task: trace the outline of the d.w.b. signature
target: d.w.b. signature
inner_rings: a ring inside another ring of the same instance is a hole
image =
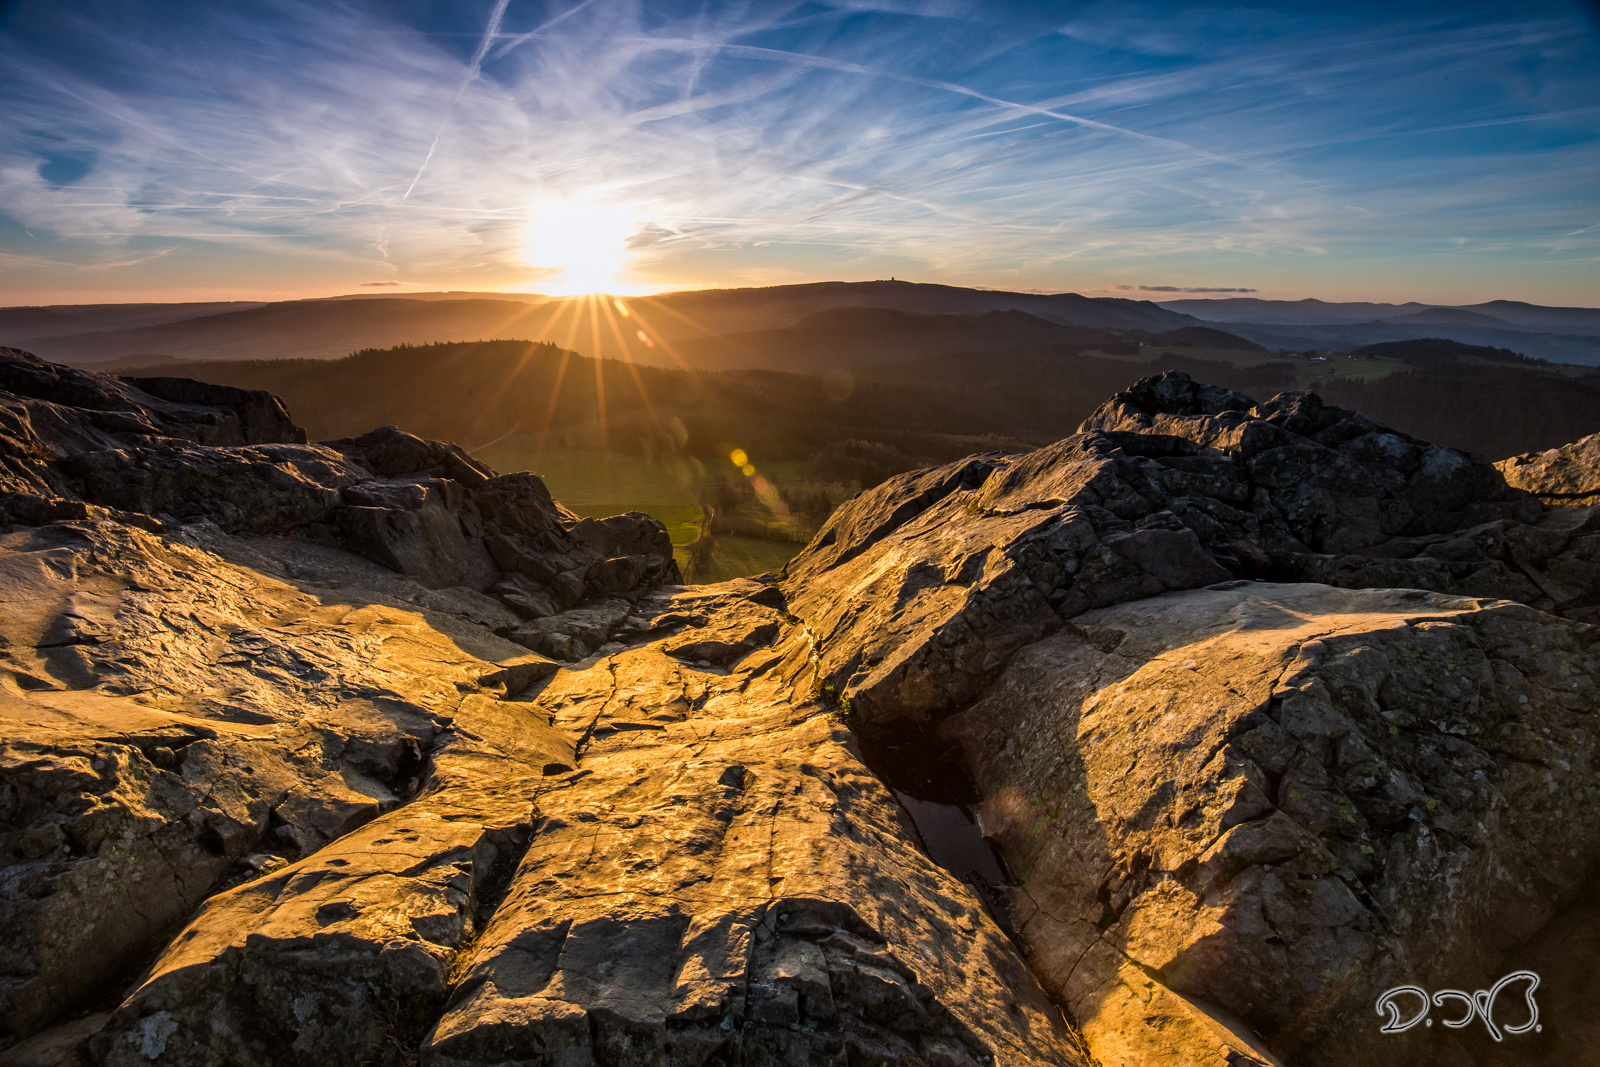
[[[1502,1034],[1517,1035],[1543,1030],[1538,1021],[1538,1007],[1532,994],[1540,982],[1539,975],[1530,971],[1517,971],[1503,977],[1489,989],[1470,993],[1459,990],[1442,990],[1430,995],[1417,986],[1400,986],[1388,990],[1379,997],[1376,1006],[1377,1014],[1390,1017],[1379,1032],[1386,1034],[1401,1033],[1425,1021],[1431,1027],[1433,1020],[1427,1018],[1431,1005],[1443,1008],[1450,1002],[1459,1002],[1459,1010],[1466,1012],[1458,1018],[1441,1018],[1443,1025],[1448,1028],[1463,1028],[1477,1018],[1481,1018],[1495,1042],[1502,1041]],[[1527,1021],[1514,1026],[1497,1026],[1494,1017],[1497,999],[1502,991],[1523,982],[1528,983],[1522,991],[1528,1012]],[[1401,1002],[1412,997],[1416,998],[1418,1009],[1410,1018],[1403,1018]]]

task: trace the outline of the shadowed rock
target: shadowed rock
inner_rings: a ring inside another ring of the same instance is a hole
[[[530,473],[498,475],[453,444],[427,441],[389,425],[357,437],[312,446],[272,395],[174,378],[123,379],[57,366],[10,348],[0,350],[0,521],[35,525],[55,520],[114,518],[151,528],[208,520],[230,533],[276,534],[335,542],[435,589],[462,588],[492,594],[523,620],[540,620],[529,647],[576,659],[587,655],[612,636],[569,612],[595,597],[631,599],[642,589],[679,577],[664,526],[640,512],[603,519],[580,519],[554,502],[539,477]]]
[[[1104,404],[1074,436],[1024,456],[986,456],[891,479],[839,508],[813,541],[786,569],[792,604],[818,641],[817,677],[870,721],[927,717],[973,700],[1013,652],[1086,610],[1238,577],[1317,581],[1347,587],[1402,586],[1515,600],[1586,619],[1600,606],[1600,571],[1590,539],[1600,528],[1600,512],[1550,513],[1481,458],[1406,437],[1356,413],[1325,407],[1314,394],[1285,394],[1265,404],[1170,373],[1143,381]]]
[[[1167,374],[1109,400],[1077,435],[1024,456],[991,454],[889,480],[840,509],[782,578],[677,588],[663,527],[641,514],[579,520],[531,474],[496,475],[460,450],[391,428],[331,444],[197,440],[156,426],[162,403],[270,426],[258,399],[165,383],[154,392],[17,357],[8,371],[29,390],[0,394],[7,422],[0,572],[0,921],[0,1062],[144,1064],[1087,1064],[1085,1047],[1101,1065],[1580,1063],[1599,1019],[1581,1001],[1599,934],[1586,898],[1600,850],[1590,818],[1597,746],[1595,597],[1600,508],[1544,506],[1478,457],[1430,446],[1299,393],[1264,403]],[[1385,1038],[1372,1002],[1391,985],[1476,989],[1534,963],[1562,990],[1544,1034],[1494,1045],[1485,1032],[1436,1027]],[[982,830],[1003,850],[1014,885],[962,880],[930,859],[921,797],[897,801],[891,759],[945,767],[956,751],[974,775]]]
[[[1378,996],[1394,986],[1487,989],[1499,978],[1508,955],[1574,901],[1600,854],[1600,828],[1570,816],[1591,803],[1596,754],[1593,693],[1600,678],[1600,632],[1514,604],[1394,590],[1348,591],[1321,586],[1238,583],[1084,613],[1073,626],[1021,652],[982,701],[944,723],[945,734],[959,739],[984,795],[981,819],[1020,877],[1014,913],[1036,971],[1079,1020],[1100,1063],[1220,1062],[1230,1044],[1245,1052],[1258,1041],[1293,1065],[1442,1063],[1492,1044],[1485,1030],[1454,1036],[1440,1027],[1384,1036],[1371,1021]]]

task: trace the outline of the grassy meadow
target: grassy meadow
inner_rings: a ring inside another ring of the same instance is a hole
[[[680,455],[653,458],[596,449],[541,449],[536,435],[518,435],[474,451],[474,456],[501,472],[530,470],[542,476],[555,498],[579,516],[601,518],[629,511],[644,511],[665,524],[681,569],[687,567],[689,547],[699,536],[702,517],[701,497],[716,490],[724,479],[743,478],[731,462],[714,464],[692,457]],[[803,546],[797,542],[721,535],[715,539],[708,567],[695,577],[698,582],[713,582],[780,569]],[[797,461],[779,461],[761,468],[774,484],[787,488],[805,485]]]

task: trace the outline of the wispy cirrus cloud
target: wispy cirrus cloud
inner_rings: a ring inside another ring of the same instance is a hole
[[[1430,263],[1441,278],[1556,277],[1566,268],[1576,293],[1599,250],[1599,49],[1576,9],[1479,5],[1305,14],[1294,8],[1085,5],[1064,21],[1025,3],[686,3],[633,0],[485,0],[441,13],[419,5],[279,0],[252,6],[130,0],[54,5],[23,3],[0,42],[0,87],[17,131],[0,150],[0,244],[0,284],[13,292],[104,285],[107,277],[174,286],[219,278],[241,288],[354,287],[379,268],[408,283],[503,288],[540,277],[524,257],[529,219],[550,202],[604,203],[635,227],[626,255],[641,283],[733,284],[807,277],[901,276],[1033,288],[1133,287],[1152,292],[1204,292],[1219,273],[1267,290],[1287,278],[1332,290],[1413,282]],[[1138,286],[1154,267],[1176,282],[1172,288]]]

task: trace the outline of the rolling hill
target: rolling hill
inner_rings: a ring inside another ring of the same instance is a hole
[[[214,305],[122,305],[87,312],[75,307],[0,309],[0,343],[26,348],[45,357],[87,366],[140,357],[216,360],[220,359],[337,358],[362,348],[442,341],[526,338],[580,348],[593,355],[659,365],[696,365],[694,353],[675,350],[682,342],[792,328],[812,316],[847,308],[914,315],[978,315],[1016,311],[1039,321],[1028,341],[1047,340],[1048,326],[1159,331],[1195,324],[1196,320],[1145,301],[1001,292],[890,281],[855,283],[824,283],[744,289],[687,291],[625,300],[472,294],[370,295],[221,308]],[[707,366],[769,366],[786,361],[762,353],[741,361],[737,352],[746,339],[706,346]],[[913,334],[926,335],[925,324],[911,324]],[[876,326],[880,340],[893,331]]]
[[[1369,344],[1441,336],[1470,345],[1509,348],[1538,359],[1584,365],[1600,365],[1600,309],[1542,306],[1502,300],[1460,307],[1419,304],[1334,303],[1315,300],[1275,301],[1252,298],[1194,299],[1161,302],[1164,308],[1187,314],[1271,348],[1345,350]]]
[[[282,396],[316,440],[345,436],[364,426],[394,423],[474,449],[520,434],[538,448],[602,449],[648,457],[677,455],[721,465],[734,447],[766,460],[849,467],[835,461],[848,442],[867,445],[882,475],[995,447],[1028,448],[1069,434],[1105,396],[1148,374],[1172,369],[1264,399],[1284,390],[1311,385],[1330,403],[1359,408],[1399,429],[1497,458],[1556,445],[1600,431],[1600,373],[1572,373],[1507,352],[1435,339],[1375,346],[1338,361],[1314,363],[1249,353],[1153,344],[1118,355],[1057,345],[925,355],[866,364],[850,374],[804,375],[766,369],[682,370],[592,359],[554,346],[518,340],[367,350],[341,360],[224,361],[182,364],[165,371],[222,384],[270,390]],[[866,484],[872,479],[834,469],[828,480]]]

